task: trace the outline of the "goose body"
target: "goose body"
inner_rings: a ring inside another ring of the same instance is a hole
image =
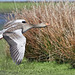
[[[42,27],[46,27],[46,24],[40,23],[42,24],[34,25],[27,24],[25,20],[21,19],[17,20],[11,21],[7,23],[4,25],[4,29],[1,31],[0,32],[0,39],[3,38],[7,41],[10,47],[10,53],[13,60],[16,64],[20,64],[24,56],[25,51],[26,39],[23,35],[23,33],[32,28]]]

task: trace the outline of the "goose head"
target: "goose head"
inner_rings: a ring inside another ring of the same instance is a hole
[[[23,32],[24,32],[32,28],[43,28],[48,26],[50,24],[46,23],[34,24],[29,24],[25,22],[24,24],[23,22]]]
[[[22,25],[23,32],[24,32],[32,28],[39,28],[46,27],[50,24],[46,23],[34,24],[29,24],[23,19],[18,19],[13,22],[15,23],[20,23],[18,24]]]
[[[31,27],[38,28],[45,27],[49,25],[48,23],[44,23],[36,24],[29,24],[23,19],[17,19],[19,20],[15,20],[14,23],[21,23],[25,25],[26,27],[26,25]]]

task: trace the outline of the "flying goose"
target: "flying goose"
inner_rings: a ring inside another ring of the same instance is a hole
[[[4,25],[4,29],[1,31],[0,32],[0,39],[4,38],[8,43],[10,47],[10,53],[12,58],[15,63],[19,65],[21,62],[24,56],[25,51],[26,39],[23,35],[23,33],[32,28],[37,28],[46,27],[48,24],[41,23],[36,25],[30,24],[28,24],[25,20],[21,19],[17,19],[19,20],[14,20],[9,22]]]

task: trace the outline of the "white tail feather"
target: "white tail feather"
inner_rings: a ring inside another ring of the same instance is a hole
[[[3,33],[4,32],[0,31],[0,39],[3,38]]]
[[[0,39],[4,38],[3,37],[3,33],[8,29],[10,29],[8,28],[6,29],[4,29],[0,31]]]
[[[0,34],[0,39],[3,38],[3,34]]]

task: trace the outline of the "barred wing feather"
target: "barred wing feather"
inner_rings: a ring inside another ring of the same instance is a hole
[[[11,56],[15,63],[16,61],[16,64],[20,64],[24,56],[25,50],[26,38],[23,36],[22,31],[23,30],[19,29],[17,30],[13,31],[15,32],[6,33],[4,34],[4,38],[8,43],[10,47],[10,52]]]

